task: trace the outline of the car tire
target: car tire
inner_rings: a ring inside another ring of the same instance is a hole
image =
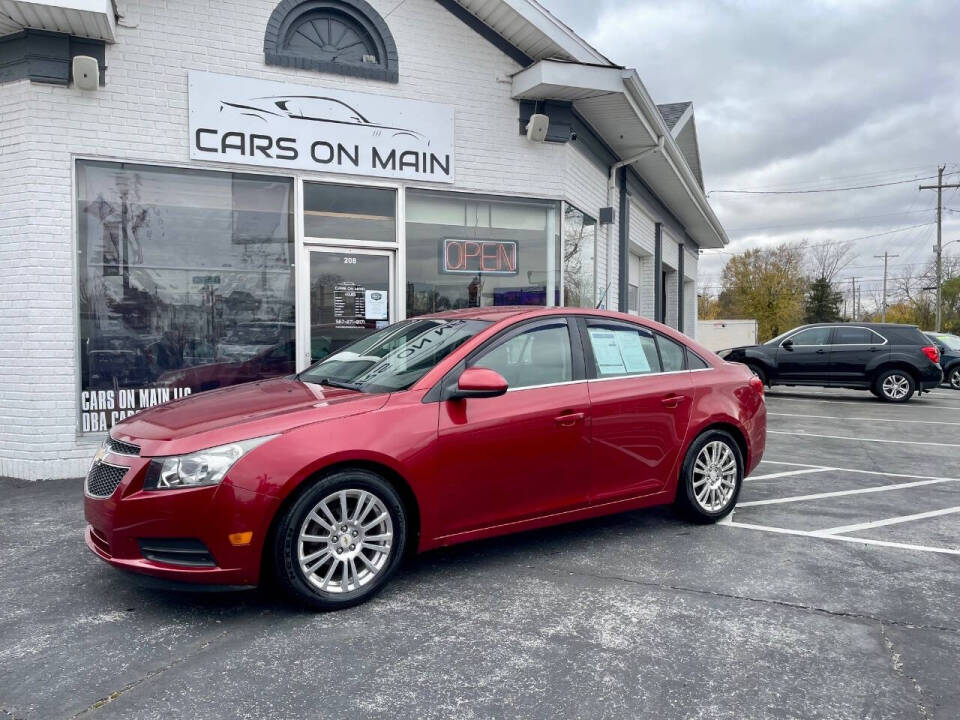
[[[952,368],[947,375],[947,381],[951,388],[955,390],[960,390],[960,365],[959,365]]]
[[[408,530],[407,514],[397,491],[380,475],[364,469],[344,469],[321,478],[304,490],[279,518],[273,540],[273,571],[279,586],[294,600],[311,609],[326,611],[347,608],[369,600],[386,584],[399,565],[404,554]]]
[[[716,429],[706,431],[696,438],[687,451],[679,476],[676,497],[676,507],[686,518],[699,523],[711,523],[721,519],[732,511],[737,501],[742,485],[744,470],[744,459],[739,445],[729,433],[723,430]]]
[[[764,386],[769,387],[769,383],[767,375],[764,370],[760,367],[754,364],[747,364],[747,367],[760,379]]]
[[[898,369],[890,369],[879,374],[875,380],[873,386],[879,398],[885,402],[902,403],[907,402],[915,392],[916,386],[915,380],[909,372]]]

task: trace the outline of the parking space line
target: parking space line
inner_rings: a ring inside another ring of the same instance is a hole
[[[849,404],[855,404],[865,406],[864,401],[852,400],[829,400],[808,398],[785,397],[767,393],[766,397],[768,402],[772,399],[781,401],[804,402],[809,402]],[[917,409],[944,409],[960,411],[960,406],[946,405],[930,405],[922,404],[914,407]]]
[[[765,459],[760,462],[774,465],[799,466],[813,468],[818,468],[843,472],[849,472],[862,474],[875,475],[886,477],[895,477],[922,480],[944,480],[943,476],[932,476],[908,474],[848,468],[832,467],[791,462],[768,460]],[[960,478],[950,478],[956,480],[960,480]]]
[[[960,422],[951,422],[886,418],[825,416],[808,414],[786,413],[781,413],[768,411],[767,415],[791,417],[839,420],[848,421],[852,420],[857,421],[882,422],[905,423],[939,425],[960,426]]]
[[[747,477],[744,481],[749,481],[764,480],[784,477],[823,472],[830,470],[836,470],[836,468],[821,467],[819,468],[807,468],[799,470],[787,471]]]
[[[872,487],[827,492],[796,496],[791,496],[738,503],[737,508],[796,502],[852,495],[864,494],[903,489],[947,482],[958,482],[960,479],[947,478],[943,479],[934,479]]]
[[[841,535],[823,535],[816,532],[774,527],[733,521],[723,524],[727,527],[743,528],[780,534],[791,535],[827,540],[839,541],[887,547],[952,555],[960,555],[960,550],[902,543]]]
[[[953,506],[955,507],[903,516],[888,518],[881,520],[874,521],[813,531],[813,534],[819,536],[834,536],[880,527],[908,522],[960,512],[960,506]]]
[[[767,434],[787,435],[801,437],[810,437],[832,439],[847,440],[861,442],[872,442],[896,444],[931,446],[950,448],[948,447],[960,448],[960,445],[940,442],[920,441],[913,441],[886,439],[854,437],[850,436],[841,436],[800,432],[777,431],[767,430]]]

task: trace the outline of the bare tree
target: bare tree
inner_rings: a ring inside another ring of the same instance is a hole
[[[815,279],[824,278],[832,285],[836,277],[854,260],[853,245],[849,242],[827,242],[813,244],[809,246],[809,262],[811,266],[811,277]]]

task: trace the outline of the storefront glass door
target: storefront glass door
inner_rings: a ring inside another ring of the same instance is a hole
[[[394,274],[394,252],[390,250],[375,250],[325,247],[307,249],[309,278],[304,288],[309,297],[302,299],[308,312],[302,314],[303,320],[309,324],[300,334],[306,349],[300,355],[305,365],[320,360],[393,321],[395,317],[393,280]]]

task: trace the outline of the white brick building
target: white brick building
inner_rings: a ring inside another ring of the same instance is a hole
[[[660,319],[692,335],[695,329],[697,256],[699,248],[722,247],[727,237],[704,197],[691,104],[655,106],[634,71],[615,66],[532,0],[346,0],[322,4],[298,0],[238,0],[228,3],[138,0],[0,1],[0,475],[29,478],[81,476],[104,430],[129,412],[166,397],[302,367],[370,327],[435,309],[476,304],[595,304]],[[545,141],[529,140],[523,131],[533,113],[550,117]],[[84,90],[79,76],[87,57],[97,60],[99,87]]]

